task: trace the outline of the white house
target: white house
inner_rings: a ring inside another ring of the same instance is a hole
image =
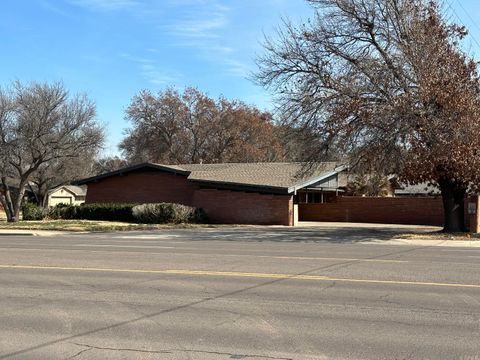
[[[63,185],[50,190],[47,196],[47,206],[55,206],[59,204],[76,205],[84,204],[87,190],[86,186]]]

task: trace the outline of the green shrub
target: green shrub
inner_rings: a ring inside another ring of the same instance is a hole
[[[55,219],[75,219],[88,220],[111,221],[133,222],[132,209],[135,205],[133,204],[97,203],[85,204],[79,206],[71,205],[58,205],[50,210],[49,217]]]
[[[72,219],[76,218],[71,214],[76,212],[76,208],[78,206],[64,204],[60,203],[55,206],[48,209],[48,215],[47,215],[49,219]]]
[[[195,208],[195,210],[192,222],[195,223],[201,224],[205,224],[208,223],[208,217],[204,209],[202,208]]]
[[[44,208],[32,203],[27,203],[23,204],[22,211],[22,217],[24,221],[30,221],[41,220],[45,219],[46,215],[46,212]]]
[[[206,222],[206,217],[203,210],[179,204],[169,203],[159,203],[157,204],[144,204],[135,206],[132,210],[133,217],[136,222],[143,223],[157,224],[172,223],[195,223]]]
[[[49,210],[48,217],[52,219],[66,219],[112,221],[135,222],[149,224],[182,223],[205,223],[207,219],[205,212],[201,209],[173,203],[144,204],[140,205],[130,204],[117,204],[113,203],[103,204],[95,204],[84,204],[79,206],[60,204],[54,207]]]
[[[132,214],[132,208],[135,206],[132,204],[85,204],[87,205],[82,205],[76,209],[76,213],[75,215],[77,219],[95,220],[116,221],[131,222],[134,220]]]

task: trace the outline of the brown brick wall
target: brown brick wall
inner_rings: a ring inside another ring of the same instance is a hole
[[[299,204],[299,217],[301,221],[363,222],[368,223],[416,224],[421,225],[430,225],[443,226],[443,209],[441,197],[417,197],[405,198],[401,197],[389,198],[367,197],[338,197],[335,202],[323,204]]]
[[[200,189],[195,185],[187,180],[185,176],[159,172],[136,172],[118,176],[114,176],[92,183],[88,184],[86,203],[112,202],[117,203],[142,203],[171,202],[200,207],[206,210],[210,220],[215,223],[238,224],[268,224],[293,225],[293,198],[288,195],[274,195],[236,191],[209,189]]]
[[[195,189],[194,185],[188,181],[186,176],[163,172],[133,172],[120,176],[114,176],[107,178],[88,184],[88,189],[86,199],[86,203],[99,203],[103,202],[124,203],[144,203],[173,202],[188,205],[192,205],[193,193]]]
[[[274,224],[292,226],[293,224],[293,200],[291,195],[275,195],[224,190],[210,189],[197,189],[194,195],[194,206],[203,208],[207,213],[211,222],[229,224],[235,223],[240,224],[253,224],[270,225]]]

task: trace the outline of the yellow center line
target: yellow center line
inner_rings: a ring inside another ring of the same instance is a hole
[[[148,269],[127,269],[105,268],[83,267],[40,266],[38,265],[0,265],[0,269],[23,269],[46,270],[58,270],[77,271],[100,272],[133,273],[165,274],[170,275],[208,276],[225,277],[263,278],[273,279],[292,280],[325,281],[360,283],[385,284],[404,285],[430,286],[445,287],[470,288],[476,288],[480,289],[480,284],[445,283],[437,282],[407,281],[366,279],[339,278],[317,275],[299,275],[293,274],[271,273],[236,272],[222,271],[193,270],[179,269],[152,270]]]

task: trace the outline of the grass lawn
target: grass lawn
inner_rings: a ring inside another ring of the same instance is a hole
[[[450,240],[457,241],[480,241],[480,234],[470,233],[454,233],[432,232],[426,233],[408,233],[396,235],[394,238],[412,240],[447,240],[452,241]]]
[[[12,229],[27,230],[67,231],[75,232],[90,231],[120,231],[143,230],[168,229],[175,228],[188,228],[211,227],[214,225],[192,224],[140,224],[120,222],[101,221],[79,220],[54,220],[32,221],[22,221],[15,223],[10,223],[0,220],[0,230]]]

